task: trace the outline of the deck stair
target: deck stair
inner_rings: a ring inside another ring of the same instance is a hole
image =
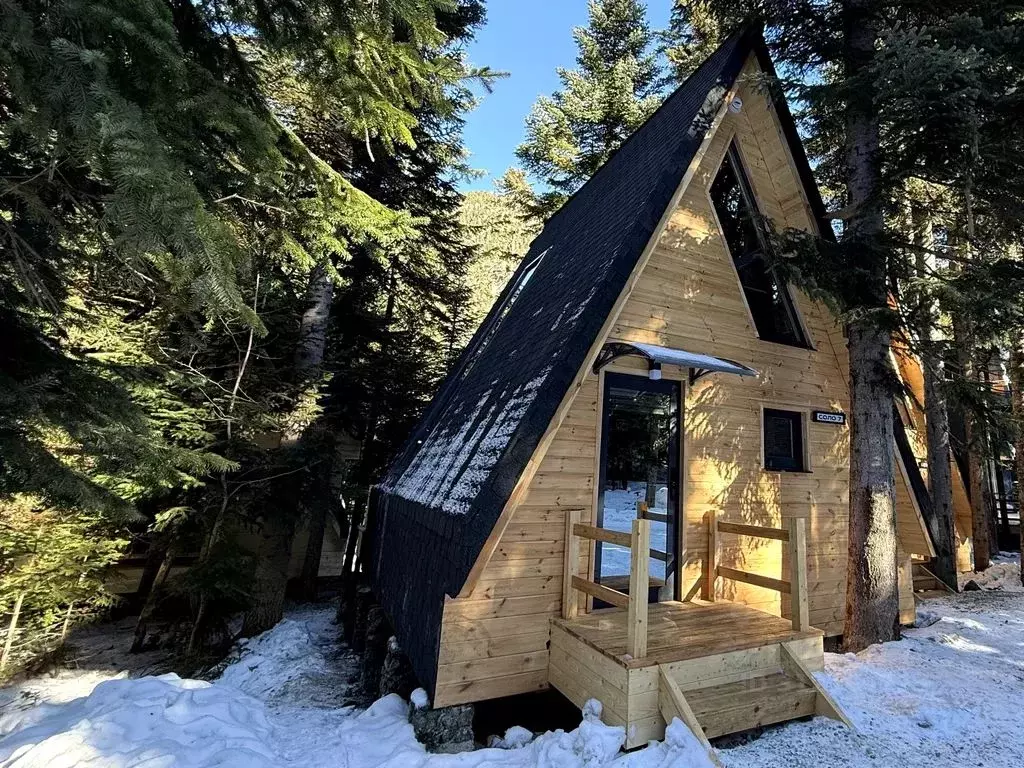
[[[717,755],[708,740],[723,735],[808,716],[820,715],[839,720],[852,728],[850,721],[818,682],[800,658],[798,649],[784,642],[776,645],[724,654],[711,665],[705,664],[705,671],[700,678],[693,676],[694,666],[659,664],[659,709],[666,723],[677,717],[690,729],[704,746],[713,763],[720,765]],[[706,676],[708,670],[728,673],[713,677]]]
[[[929,570],[919,563],[913,563],[913,592],[931,592],[945,589],[945,586]]]

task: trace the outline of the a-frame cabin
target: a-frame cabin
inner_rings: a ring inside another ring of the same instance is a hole
[[[823,207],[787,105],[768,97],[757,80],[774,69],[759,31],[747,28],[728,39],[548,222],[384,481],[371,496],[375,516],[373,585],[418,676],[438,707],[555,687],[579,706],[592,697],[603,701],[605,721],[626,726],[628,747],[662,736],[666,721],[677,715],[702,738],[816,713],[838,715],[811,675],[823,665],[823,637],[841,633],[844,617],[848,502],[848,361],[842,332],[826,308],[777,280],[763,257],[766,243],[753,211],[784,227],[826,230]],[[902,610],[913,617],[910,557],[929,557],[931,546],[914,493],[900,476],[898,491]]]

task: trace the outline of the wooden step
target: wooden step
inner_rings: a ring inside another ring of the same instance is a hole
[[[915,575],[913,579],[913,590],[917,592],[932,591],[940,589],[941,585],[937,579],[929,575]]]
[[[913,588],[914,592],[931,592],[937,590],[949,590],[927,567],[920,563],[914,563],[912,568],[913,578]]]
[[[757,727],[781,722],[815,714],[818,692],[813,686],[781,672],[718,686],[686,691],[685,696],[706,737],[711,738]]]
[[[728,653],[707,661],[709,677],[699,677],[685,664],[658,664],[658,706],[665,724],[677,718],[694,733],[715,765],[722,765],[708,739],[757,727],[815,715],[836,719],[852,729],[853,725],[841,708],[816,679],[812,670],[800,655],[807,650],[797,641],[771,646],[757,653],[745,652],[745,656],[733,658]]]

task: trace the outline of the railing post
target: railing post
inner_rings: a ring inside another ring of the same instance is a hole
[[[708,529],[708,546],[702,591],[702,599],[710,602],[715,600],[715,585],[717,578],[717,541],[718,537],[717,522],[717,516],[715,510],[709,510],[706,514]]]
[[[790,558],[790,588],[792,624],[794,629],[798,631],[805,630],[810,626],[809,614],[807,578],[806,530],[806,522],[804,518],[790,518],[788,522]]]
[[[571,619],[576,617],[578,613],[578,598],[572,580],[578,566],[580,551],[579,539],[574,532],[575,525],[581,522],[581,509],[571,509],[566,512],[565,540],[562,591],[562,618]]]
[[[648,608],[649,582],[650,520],[635,519],[632,524],[631,545],[631,560],[627,628],[627,652],[635,659],[645,658],[647,651]]]
[[[646,519],[647,514],[649,510],[646,501],[638,500],[636,504],[637,519]]]

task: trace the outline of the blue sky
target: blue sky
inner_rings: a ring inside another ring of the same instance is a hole
[[[509,77],[496,82],[493,93],[483,97],[477,109],[468,116],[464,134],[471,167],[485,171],[486,176],[464,183],[465,189],[490,189],[494,180],[517,161],[513,152],[523,138],[525,117],[538,96],[550,93],[558,87],[557,66],[575,67],[576,50],[572,37],[572,27],[587,23],[587,0],[488,0],[487,5],[487,22],[469,49],[470,62],[510,73]],[[670,0],[647,0],[649,22],[654,30],[666,26],[671,4]]]

